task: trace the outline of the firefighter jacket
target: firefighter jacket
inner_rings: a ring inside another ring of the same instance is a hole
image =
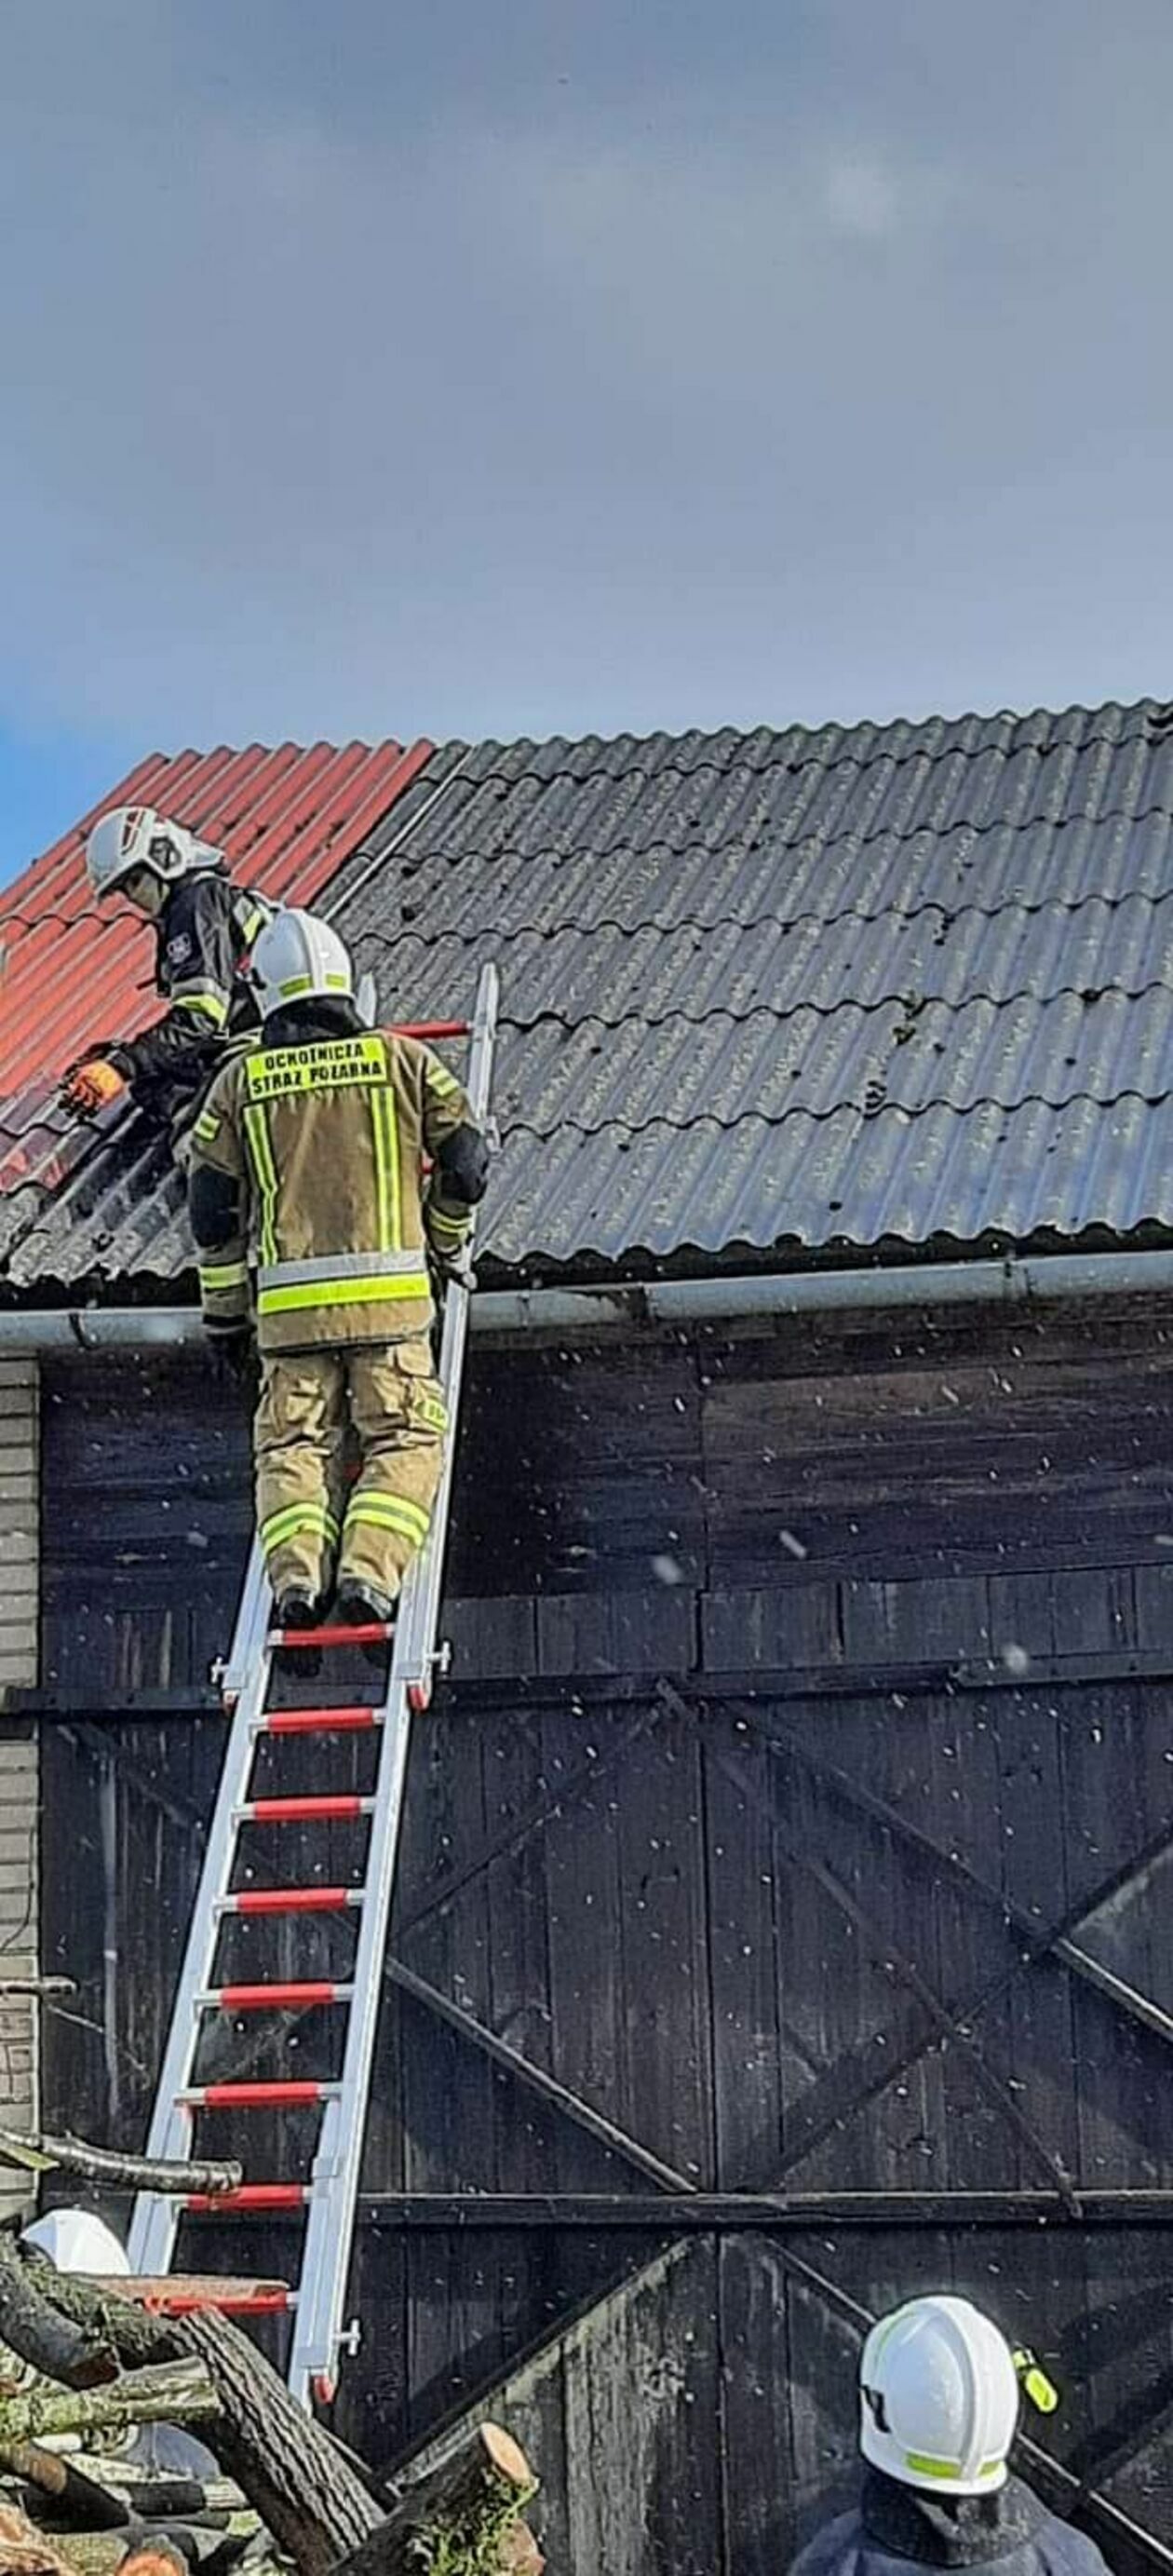
[[[351,1344],[387,1343],[428,1331],[433,1312],[426,1246],[448,1251],[443,1225],[469,1227],[469,1202],[483,1190],[483,1168],[454,1202],[444,1171],[472,1148],[488,1163],[462,1084],[425,1044],[390,1032],[357,1028],[347,1035],[317,1034],[312,1021],[304,1042],[254,1046],[222,1066],[192,1131],[189,1195],[200,1263],[201,1298],[205,1321],[212,1330],[238,1329],[250,1309],[249,1255],[255,1263],[255,1312],[261,1354]],[[439,1238],[420,1166],[425,1155],[437,1160]],[[222,1229],[207,1219],[218,1203],[223,1209]],[[219,1192],[205,1184],[212,1173],[221,1176]]]
[[[916,2568],[996,2568],[996,2576],[1109,2576],[1104,2560],[1093,2542],[1050,2513],[1026,2482],[1012,2474],[992,2496],[944,2499],[904,2486],[880,2472],[868,2470],[860,2507],[835,2519],[815,2535],[791,2566],[790,2576],[908,2576]]]
[[[223,868],[216,867],[179,880],[171,890],[156,923],[157,949],[154,987],[169,1005],[166,1015],[133,1041],[121,1042],[106,1052],[127,1080],[138,1105],[165,1117],[209,1078],[217,1063],[226,1037],[257,1024],[255,1000],[243,977],[248,955],[261,928],[273,917],[275,906],[248,890],[236,887]]]

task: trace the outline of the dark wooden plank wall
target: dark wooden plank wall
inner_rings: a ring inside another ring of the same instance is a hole
[[[1096,1965],[1173,2015],[1170,1861],[1158,1855],[1079,1924],[1079,1912],[1173,1825],[1173,1390],[1164,1316],[1129,1312],[866,1324],[578,1350],[477,1351],[460,1464],[448,1615],[463,1679],[415,1734],[395,1951],[408,1967],[670,2167],[685,2189],[1050,2189],[1057,2215],[1046,2229],[688,2235],[562,2225],[405,2233],[387,2206],[367,2212],[355,2285],[367,2339],[345,2382],[344,2429],[388,2462],[495,2384],[533,2434],[547,2474],[550,2553],[568,2567],[772,2569],[851,2473],[853,2335],[834,2299],[787,2267],[795,2255],[865,2309],[934,2278],[968,2287],[1048,2353],[1069,2392],[1053,2445],[1153,2530],[1173,2530],[1173,2459],[1152,2418],[1168,2395],[1165,2231],[1073,2228],[1059,2217],[1063,2187],[1173,2185],[1166,2035],[1043,1944],[1062,1922]],[[226,1636],[247,1528],[244,1426],[212,1411],[199,1369],[101,1363],[52,1374],[45,1434],[45,1670],[70,1705],[44,1728],[44,1961],[80,1977],[77,2017],[48,2027],[45,2116],[126,2139],[141,2135],[218,1755],[219,1719],[112,1716],[110,1692],[196,1689]],[[384,2004],[366,2192],[650,2192],[645,2176],[395,1988]],[[204,2072],[275,2065],[275,2034],[218,2027]],[[303,1975],[341,1965],[346,1927],[318,1926]],[[296,2033],[304,2071],[329,2071],[322,2017]],[[485,1843],[544,1804],[544,1820],[478,1871]],[[277,2141],[249,2136],[253,2171],[270,2170]],[[684,1690],[684,1713],[654,1701],[658,1675]],[[250,2248],[266,2269],[283,2254],[277,2229]],[[290,1972],[289,1933],[259,1964]],[[263,1866],[301,1870],[288,1838]],[[355,1867],[341,1828],[328,1871]],[[362,1746],[331,1760],[359,1779]]]
[[[803,1319],[766,1336],[722,1330],[576,1349],[475,1346],[457,1478],[446,1621],[466,1679],[838,1667],[975,1657],[1018,1645],[1034,1656],[1162,1651],[1173,1638],[1173,1341],[1164,1309],[1147,1300],[1124,1309],[994,1313],[930,1324],[911,1318],[842,1319],[833,1333]],[[198,1686],[229,1630],[248,1523],[247,1429],[197,1363],[105,1359],[46,1371],[45,1680],[66,1691]]]

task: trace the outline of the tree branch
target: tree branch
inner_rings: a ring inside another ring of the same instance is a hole
[[[0,2444],[9,2445],[77,2431],[92,2432],[138,2423],[163,2421],[186,2422],[206,2420],[220,2412],[217,2397],[204,2366],[191,2358],[128,2373],[105,2387],[60,2389],[42,2388],[0,2399]]]
[[[99,2312],[76,2322],[67,2319],[43,2289],[58,2278],[49,2264],[26,2264],[11,2237],[0,2232],[0,2337],[19,2357],[48,2378],[64,2382],[67,2386],[85,2388],[114,2379],[118,2368],[117,2355]]]
[[[237,2161],[169,2161],[117,2154],[94,2146],[69,2134],[59,2137],[38,2133],[18,2133],[0,2126],[0,2160],[38,2171],[54,2167],[89,2182],[127,2190],[149,2190],[167,2194],[195,2192],[215,2194],[238,2187],[244,2169]]]
[[[0,1999],[31,1997],[41,1998],[77,1994],[76,1981],[66,1976],[23,1976],[0,1978]]]

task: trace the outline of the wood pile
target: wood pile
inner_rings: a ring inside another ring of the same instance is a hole
[[[201,2303],[209,2285],[170,2279],[166,2284],[92,2279],[65,2273],[0,2232],[0,2576],[235,2576],[288,2567],[298,2576],[540,2576],[543,2557],[523,2517],[538,2484],[521,2449],[501,2427],[483,2424],[386,2511],[361,2463],[295,2402],[284,2382],[232,2317]],[[135,2429],[162,2424],[191,2430],[216,2473],[172,2476],[134,2463]],[[167,2168],[165,2184],[135,2160],[135,2183],[186,2191],[232,2188],[234,2168]],[[93,2160],[98,2153],[69,2142],[35,2141],[43,2162]]]

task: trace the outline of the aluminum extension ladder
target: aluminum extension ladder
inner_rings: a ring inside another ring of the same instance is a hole
[[[357,2327],[342,2325],[394,1882],[411,1715],[428,1707],[435,1669],[447,1669],[447,1651],[436,1640],[458,1411],[468,1327],[468,1290],[450,1283],[444,1303],[439,1366],[451,1427],[428,1539],[408,1574],[394,1627],[330,1628],[284,1636],[270,1629],[271,1596],[260,1548],[254,1538],[229,1657],[218,1675],[232,1722],[147,2142],[152,2159],[190,2156],[194,2121],[201,2110],[260,2111],[322,2106],[318,2142],[308,2179],[246,2183],[227,2195],[176,2197],[145,2193],[136,2199],[128,2251],[133,2273],[156,2278],[169,2272],[182,2213],[306,2211],[298,2285],[278,2295],[294,2315],[287,2376],[300,2403],[329,2402],[335,2393],[340,2353],[357,2345]],[[210,2013],[309,2009],[329,2003],[347,2014],[338,2079],[194,2084],[198,2043]],[[225,1917],[270,1917],[352,1910],[359,1916],[353,1970],[346,1982],[218,1984],[214,1969]],[[360,1886],[235,1887],[243,1837],[251,1826],[304,1825],[344,1818],[370,1818],[365,1871]],[[256,1747],[262,1737],[348,1734],[369,1727],[379,1734],[373,1793],[258,1799],[249,1795]],[[357,1647],[390,1640],[384,1695],[377,1706],[271,1710],[268,1705],[274,1658],[292,1646]],[[424,1038],[467,1037],[471,1040],[466,1087],[478,1122],[487,1124],[498,1009],[498,970],[489,964],[479,977],[473,1021],[424,1024],[404,1032]]]

